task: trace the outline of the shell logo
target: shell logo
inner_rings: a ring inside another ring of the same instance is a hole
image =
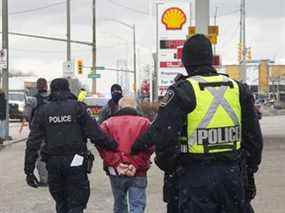
[[[162,16],[162,22],[166,27],[167,30],[181,30],[183,26],[186,22],[186,16],[183,10],[179,8],[175,7],[171,7],[164,12]]]

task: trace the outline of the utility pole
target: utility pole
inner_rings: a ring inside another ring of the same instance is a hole
[[[247,63],[246,54],[247,56],[246,38],[246,17],[245,4],[245,0],[241,0],[240,17],[240,44],[242,47],[242,56],[240,64],[241,64],[240,78],[242,82],[246,82]]]
[[[93,0],[92,5],[93,21],[92,27],[93,37],[92,55],[92,71],[95,75],[96,73],[96,50],[97,52],[96,45],[96,0]],[[92,93],[95,94],[96,94],[97,90],[96,87],[96,78],[93,78],[92,81]]]
[[[5,94],[7,102],[6,105],[6,112],[5,131],[5,135],[7,139],[9,136],[9,102],[8,104],[9,96],[9,50],[9,38],[8,15],[8,0],[2,0],[2,32],[3,30],[2,37],[2,49],[5,50],[6,50],[7,58],[7,67],[2,69],[3,78],[2,84]]]
[[[159,53],[159,37],[158,39],[159,32],[159,28],[158,30],[159,24],[159,20],[158,16],[159,12],[159,2],[157,2],[156,5],[156,52],[157,53],[153,54],[154,68],[154,73],[153,78],[154,76],[153,85],[153,91],[154,89],[153,96],[153,100],[156,101],[158,100],[158,89],[159,91],[158,84],[158,71],[159,67],[158,63]]]
[[[67,0],[67,54],[66,59],[69,63],[71,60],[71,23],[70,18],[71,20],[70,15],[70,0]]]
[[[196,23],[196,27],[197,33],[201,33],[205,35],[208,35],[208,29],[210,17],[210,4],[209,0],[196,0],[195,4],[196,12],[195,14],[196,18],[195,17]]]
[[[217,18],[218,12],[218,8],[216,5],[215,11],[214,22],[214,26],[217,26]],[[216,43],[214,46],[214,55],[216,55]]]
[[[134,53],[133,58],[133,64],[134,62],[133,66],[134,68],[133,67],[134,71],[134,94],[136,97],[137,89],[137,73],[136,58],[136,32],[135,23],[133,26],[133,55]]]

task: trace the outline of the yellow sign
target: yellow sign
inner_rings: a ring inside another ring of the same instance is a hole
[[[190,26],[188,29],[188,34],[190,37],[196,34],[196,27],[194,26]]]
[[[187,19],[185,14],[182,9],[181,9],[177,7],[171,7],[164,12],[162,16],[162,22],[166,27],[167,30],[180,30],[182,29],[184,24],[186,23]]]
[[[218,34],[219,36],[219,27],[217,26],[209,26],[208,29],[208,34],[211,35],[212,35],[212,34],[217,36]]]
[[[226,70],[225,69],[226,73],[227,74],[228,74],[231,79],[236,80],[240,80],[240,66],[238,65],[227,65],[225,66]]]
[[[216,45],[218,42],[218,38],[219,30],[218,26],[209,26],[208,29],[208,36],[207,36],[211,42],[212,44]],[[190,26],[188,29],[188,34],[187,38],[188,38],[196,34],[196,27],[194,26]]]
[[[269,66],[267,61],[265,60],[264,60],[260,62],[259,67],[259,90],[264,93],[265,93],[269,91]]]
[[[271,68],[271,77],[276,78],[285,77],[285,65],[272,65]]]
[[[208,37],[212,44],[215,44],[213,45],[217,44],[218,40],[218,39],[217,35],[213,34],[210,34],[206,37]]]

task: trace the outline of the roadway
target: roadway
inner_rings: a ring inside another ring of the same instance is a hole
[[[257,213],[283,213],[285,208],[285,168],[283,164],[285,161],[285,140],[285,131],[283,130],[285,126],[285,116],[264,117],[261,122],[265,138],[263,160],[262,164],[256,178],[258,190],[254,205]],[[0,159],[1,163],[0,172],[0,188],[1,198],[0,213],[51,213],[55,212],[54,207],[54,203],[49,194],[46,188],[33,189],[27,186],[25,182],[25,178],[23,170],[23,164],[25,143],[19,143],[7,147],[0,152]],[[97,157],[93,172],[90,176],[91,188],[91,195],[86,213],[107,213],[112,212],[112,204],[113,200],[108,179],[102,170],[101,160]],[[162,213],[166,212],[164,203],[162,201],[162,174],[154,164],[149,173],[148,202],[147,213]],[[18,124],[12,124],[11,133],[19,137],[18,128]],[[26,132],[21,137],[28,133]]]

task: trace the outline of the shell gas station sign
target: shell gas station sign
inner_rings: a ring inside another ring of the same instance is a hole
[[[158,5],[158,65],[158,95],[163,96],[170,85],[174,83],[174,79],[178,73],[187,74],[181,62],[181,58],[178,50],[182,47],[185,41],[188,34],[188,28],[190,24],[190,6],[188,1],[173,1],[164,3]]]
[[[171,7],[164,11],[164,12],[162,16],[162,22],[165,26],[167,30],[181,30],[186,22],[187,17],[183,10],[177,7]]]

